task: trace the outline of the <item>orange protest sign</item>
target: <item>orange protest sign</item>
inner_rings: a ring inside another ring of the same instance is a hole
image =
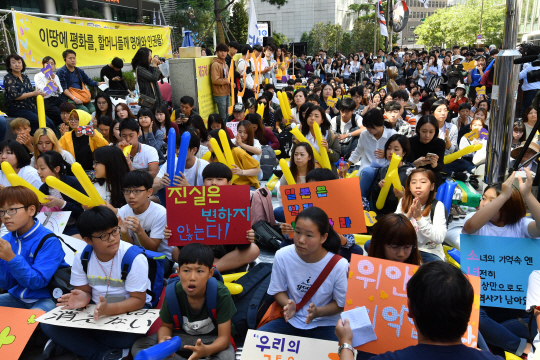
[[[315,182],[282,186],[280,188],[285,216],[286,222],[293,225],[296,217],[303,209],[314,206],[320,208],[326,212],[335,231],[340,234],[366,233],[366,226],[363,208],[361,201],[352,201],[344,202],[343,199],[361,199],[360,188],[357,178],[350,178],[320,182]]]
[[[5,307],[0,307],[0,359],[18,359],[38,324],[36,318],[46,313],[45,311],[39,310],[34,310],[20,309]]]
[[[412,319],[408,317],[406,285],[419,266],[357,255],[352,255],[345,306],[345,311],[362,306],[366,307],[377,338],[378,339],[358,347],[359,350],[375,354],[399,350],[418,343],[418,335]],[[467,331],[462,337],[462,342],[469,347],[476,347],[477,343],[480,301],[480,277],[467,275],[474,289],[474,303]]]

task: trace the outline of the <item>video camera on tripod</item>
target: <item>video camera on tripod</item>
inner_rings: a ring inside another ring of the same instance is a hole
[[[514,64],[522,64],[531,62],[531,66],[540,66],[540,47],[529,43],[525,43],[518,46],[518,50],[522,55],[522,57],[514,60]],[[540,70],[532,70],[527,73],[527,79],[528,83],[532,83],[540,81]]]

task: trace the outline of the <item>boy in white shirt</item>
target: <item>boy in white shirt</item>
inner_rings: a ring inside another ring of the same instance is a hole
[[[341,148],[341,156],[347,159],[352,151],[356,148],[360,133],[366,129],[362,124],[362,117],[354,112],[357,106],[355,102],[352,98],[345,98],[341,103],[340,114],[330,120],[332,132],[337,135]]]
[[[167,256],[168,261],[165,262],[165,274],[168,274],[173,264],[172,259],[172,248],[168,246],[168,241],[164,238],[163,233],[166,223],[166,211],[164,207],[155,203],[149,199],[153,192],[152,186],[153,180],[152,176],[146,171],[140,170],[135,170],[128,173],[123,181],[124,193],[127,204],[120,208],[117,213],[122,239],[129,243],[142,246],[146,249],[159,252]]]
[[[159,171],[159,156],[155,148],[151,146],[139,143],[138,137],[140,130],[140,126],[136,120],[127,118],[129,119],[122,120],[119,126],[119,129],[122,140],[118,145],[123,150],[124,146],[133,145],[129,155],[126,159],[131,171],[141,169],[146,170],[151,174],[152,178],[155,178]]]
[[[199,159],[196,156],[200,146],[200,140],[194,128],[188,127],[187,131],[192,135],[190,141],[186,159],[185,170],[183,174],[174,176],[173,183],[174,186],[203,186],[203,178],[202,174],[204,169],[209,163],[205,160]],[[167,169],[167,160],[162,166],[158,174],[153,182],[153,191],[156,193],[166,187],[170,186],[170,179],[169,174],[166,173]],[[181,140],[181,136],[176,136],[176,155],[178,156]],[[179,157],[175,157],[175,169]]]
[[[121,240],[117,217],[112,210],[104,206],[97,206],[86,211],[78,218],[77,227],[85,242],[93,248],[85,272],[80,254],[75,255],[70,282],[75,289],[59,298],[57,306],[61,306],[65,309],[85,308],[91,301],[97,305],[94,311],[94,321],[102,315],[117,315],[142,309],[149,306],[151,300],[146,292],[150,287],[148,276],[148,261],[142,253],[136,256],[126,280],[122,280],[121,267],[122,258],[131,245]],[[41,323],[41,329],[50,339],[43,352],[43,359],[61,355],[62,351],[68,350],[86,359],[122,359],[122,349],[130,348],[136,340],[144,336],[140,334],[49,325]]]

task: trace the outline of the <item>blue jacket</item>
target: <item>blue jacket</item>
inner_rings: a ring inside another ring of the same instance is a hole
[[[81,68],[75,67],[75,71],[71,72],[64,64],[57,72],[61,85],[64,90],[69,90],[69,86],[78,89],[82,89],[82,85],[81,81],[88,86],[97,87],[97,82],[91,79]],[[63,94],[63,101],[67,101],[67,97]]]
[[[65,254],[58,238],[51,238],[46,241],[34,262],[33,255],[42,238],[52,232],[40,224],[39,220],[35,219],[35,224],[29,231],[21,236],[17,236],[16,232],[9,233],[3,238],[10,243],[13,251],[16,255],[10,262],[0,260],[0,288],[5,289],[13,296],[20,299],[39,299],[50,298],[50,295],[46,287],[56,271],[60,267],[66,267],[70,266],[64,260]]]

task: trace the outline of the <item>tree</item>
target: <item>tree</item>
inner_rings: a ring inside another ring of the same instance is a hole
[[[287,0],[261,0],[261,1],[270,3],[271,5],[275,5],[278,9],[282,6],[286,4],[289,1]]]
[[[212,43],[212,32],[208,30],[211,29],[214,20],[214,16],[209,5],[197,0],[187,0],[187,10],[178,10],[170,17],[170,25],[171,25],[179,29],[185,28],[183,29],[192,31],[192,38],[195,45],[200,45],[206,43]],[[179,39],[175,39],[178,43],[182,44],[183,33]]]
[[[232,15],[229,21],[229,28],[236,39],[241,45],[247,43],[249,19],[248,13],[245,9],[245,0],[235,2],[232,8]]]
[[[341,51],[343,55],[348,56],[349,53],[354,52],[356,51],[355,47],[352,42],[351,35],[352,34],[348,32],[344,32],[342,38],[342,42]]]
[[[309,40],[309,35],[308,33],[304,31],[301,37],[300,42],[308,42]]]
[[[373,4],[373,0],[368,0],[368,4],[353,4],[349,5],[347,13],[351,15],[356,14],[356,18],[359,18],[361,13],[363,12],[367,14],[373,10],[374,8]]]
[[[308,38],[308,53],[313,53],[320,49],[324,49],[331,53],[332,53],[341,49],[342,42],[343,38],[343,30],[340,24],[336,24],[319,22],[320,23],[316,23],[310,32]]]
[[[276,46],[280,46],[282,44],[288,44],[290,41],[284,34],[276,32],[273,32],[272,35],[274,39],[274,43]]]

